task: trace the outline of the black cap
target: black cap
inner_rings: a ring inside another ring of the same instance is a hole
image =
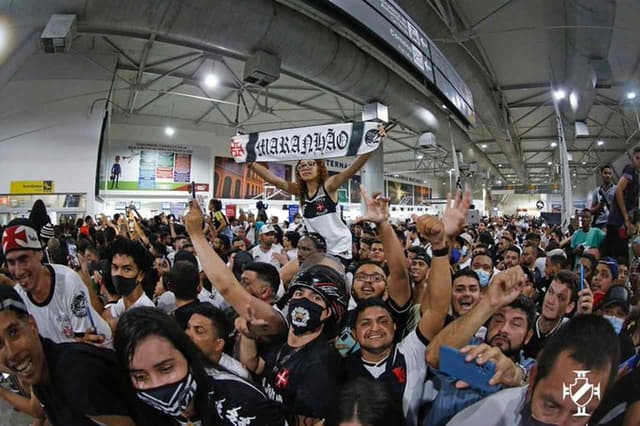
[[[0,311],[7,309],[12,309],[16,311],[24,313],[29,313],[23,301],[20,296],[15,289],[7,285],[0,285]]]
[[[608,307],[617,305],[620,306],[628,313],[630,309],[630,302],[629,304],[630,295],[629,290],[625,286],[621,285],[616,285],[609,288],[604,297],[598,309],[604,309]]]

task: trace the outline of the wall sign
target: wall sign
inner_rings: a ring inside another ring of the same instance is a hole
[[[10,194],[40,194],[55,193],[55,182],[51,180],[40,180],[38,181],[11,181],[10,186]]]
[[[544,208],[545,204],[542,200],[538,200],[536,203],[536,206],[538,210],[542,210]]]

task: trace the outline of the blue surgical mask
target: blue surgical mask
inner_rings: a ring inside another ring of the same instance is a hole
[[[602,316],[609,321],[613,327],[616,334],[619,335],[621,331],[623,326],[624,320],[615,316],[607,315]]]
[[[479,279],[479,283],[481,287],[485,287],[489,284],[490,274],[482,269],[473,269],[473,271],[477,274]]]

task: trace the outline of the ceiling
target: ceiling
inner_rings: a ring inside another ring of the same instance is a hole
[[[478,85],[488,85],[496,110],[502,116],[498,122],[524,163],[529,183],[544,183],[557,178],[554,165],[559,161],[558,149],[550,144],[558,139],[551,87],[560,87],[570,75],[571,46],[568,42],[568,31],[585,32],[612,32],[607,57],[611,72],[610,84],[596,88],[594,101],[586,118],[590,136],[576,139],[572,134],[572,125],[567,124],[567,146],[573,160],[570,165],[576,180],[592,176],[597,166],[614,161],[639,140],[635,132],[639,127],[634,102],[626,99],[626,92],[635,88],[640,64],[640,32],[634,29],[640,17],[640,3],[629,0],[615,1],[615,17],[612,28],[568,27],[565,0],[423,0],[412,4],[441,21],[444,31],[424,29],[445,53],[453,46],[462,48],[466,54],[456,66],[466,66],[466,61],[479,69],[481,75],[468,83],[476,99],[485,95]],[[266,89],[242,83],[244,61],[240,58],[156,41],[115,35],[84,34],[75,39],[73,49],[80,53],[92,50],[118,51],[119,61],[114,88],[113,106],[117,114],[180,120],[193,126],[215,125],[246,132],[329,123],[360,118],[362,105],[340,94],[283,73],[280,78]],[[398,124],[389,131],[385,148],[385,171],[423,179],[434,176],[445,178],[451,166],[450,141],[438,140],[440,147],[430,150],[416,150],[417,132]],[[494,124],[480,119],[475,127],[468,129],[471,140],[502,173],[492,183],[523,183],[495,136]],[[219,77],[219,85],[213,89],[202,82],[210,72]],[[419,151],[425,159],[417,159]]]

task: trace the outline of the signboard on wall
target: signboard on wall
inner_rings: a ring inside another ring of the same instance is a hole
[[[51,180],[39,180],[37,181],[11,181],[10,186],[10,194],[38,194],[55,193],[55,182]]]
[[[107,169],[99,185],[103,190],[116,191],[158,190],[165,191],[189,191],[189,183],[193,180],[206,182],[209,171],[205,170],[196,171],[195,159],[205,160],[204,164],[209,164],[210,152],[207,148],[195,146],[171,145],[149,143],[121,144],[116,143],[109,145],[107,156],[103,156]]]

